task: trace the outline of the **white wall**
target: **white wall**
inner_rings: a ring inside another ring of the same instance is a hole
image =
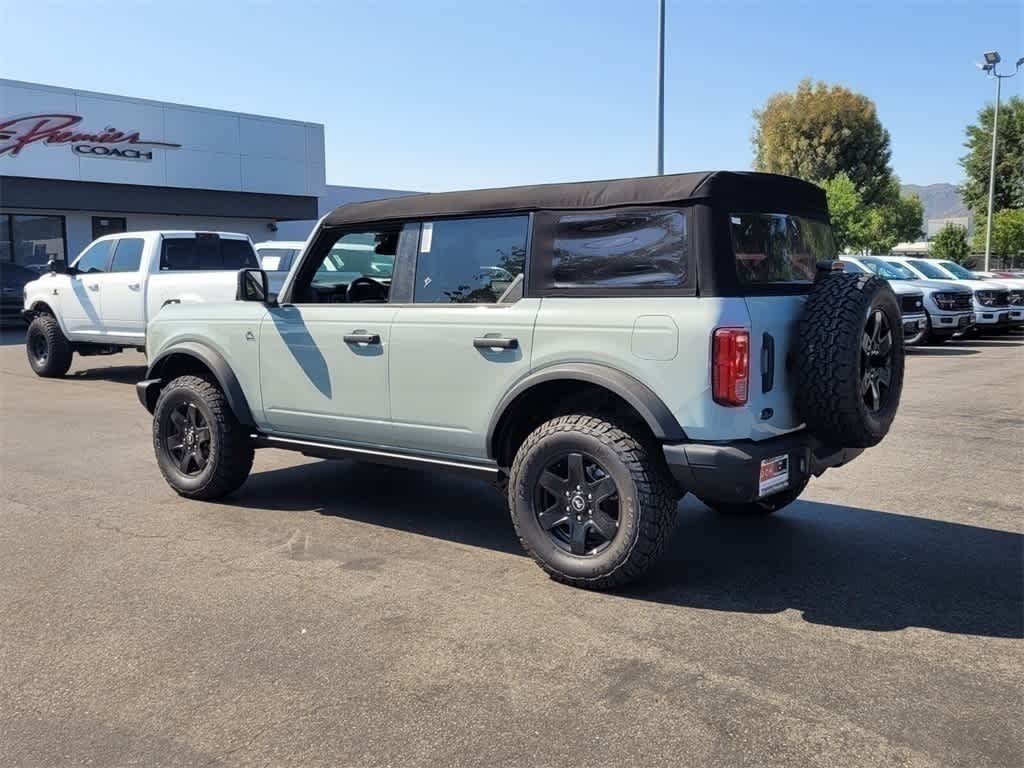
[[[325,186],[324,127],[318,124],[220,111],[0,79],[0,124],[26,116],[43,115],[80,115],[83,120],[67,130],[98,135],[108,127],[125,132],[139,131],[142,139],[182,145],[177,148],[115,144],[101,146],[152,152],[151,161],[88,156],[73,151],[74,145],[96,145],[88,141],[49,144],[38,142],[25,146],[16,156],[3,149],[11,145],[12,137],[0,135],[0,175],[266,193],[321,196]],[[37,121],[19,122],[11,128],[17,135],[29,129]]]
[[[161,230],[191,230],[237,232],[249,235],[255,243],[265,239],[271,234],[267,228],[270,220],[238,219],[220,219],[209,217],[176,216],[141,214],[125,214],[94,212],[72,212],[65,214],[65,219],[67,238],[67,257],[70,263],[92,240],[92,216],[125,217],[128,231]]]
[[[416,193],[410,191],[374,188],[339,186],[327,185],[319,198],[318,207],[318,212],[321,217],[344,203],[378,199],[401,196]],[[316,224],[316,220],[302,221],[279,222],[277,232],[263,239],[286,240],[305,240]]]

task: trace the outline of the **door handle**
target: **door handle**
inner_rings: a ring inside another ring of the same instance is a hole
[[[139,290],[141,284],[137,283],[133,283],[126,286],[131,290]]]
[[[87,286],[89,290],[91,290],[95,291],[99,290],[99,285],[98,283],[94,283],[92,284],[88,284]]]
[[[517,338],[487,337],[478,337],[473,339],[473,347],[480,349],[517,349],[519,345]]]
[[[357,332],[349,334],[345,334],[342,339],[348,344],[380,344],[381,339],[379,334],[362,332]]]

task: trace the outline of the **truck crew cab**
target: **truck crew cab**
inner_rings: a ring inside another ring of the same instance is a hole
[[[240,271],[236,303],[169,306],[150,324],[147,347],[151,367],[137,394],[152,415],[156,462],[171,488],[188,498],[219,499],[245,483],[257,447],[273,447],[321,457],[355,459],[469,473],[505,487],[514,527],[526,549],[552,578],[583,588],[613,588],[642,574],[666,546],[680,497],[690,492],[721,513],[761,516],[796,500],[811,477],[848,461],[884,437],[897,411],[903,380],[903,336],[899,303],[886,281],[874,275],[847,275],[833,269],[834,246],[824,194],[818,187],[789,177],[752,173],[714,172],[409,196],[343,205],[321,220],[275,298],[261,269]]]
[[[167,304],[233,300],[238,269],[259,267],[252,244],[247,235],[218,232],[170,231],[145,231],[104,236],[91,243],[68,268],[63,262],[51,262],[51,272],[24,286],[23,314],[30,323],[25,340],[29,363],[35,373],[45,377],[62,377],[71,365],[73,352],[84,356],[116,353],[126,348],[144,348],[147,324]]]

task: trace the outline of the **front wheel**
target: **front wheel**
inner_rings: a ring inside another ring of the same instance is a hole
[[[210,500],[223,497],[238,489],[248,477],[254,459],[254,451],[248,432],[236,419],[223,393],[216,384],[198,376],[182,376],[171,381],[160,394],[153,415],[153,439],[157,461],[164,478],[177,493],[188,498]]]
[[[671,533],[679,498],[656,449],[622,428],[597,416],[567,415],[547,421],[531,433],[516,454],[509,478],[509,501],[513,523],[522,545],[544,571],[559,582],[591,589],[605,589],[620,586],[642,575],[661,553]]]
[[[73,353],[71,345],[61,330],[58,322],[52,315],[36,315],[26,331],[26,350],[30,366],[37,375],[43,377],[62,377],[70,369]]]

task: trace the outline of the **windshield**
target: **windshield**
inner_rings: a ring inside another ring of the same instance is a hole
[[[939,264],[958,279],[974,279],[974,276],[971,272],[955,262],[947,261],[941,261]]]
[[[926,261],[918,259],[913,259],[908,262],[928,278],[933,279],[948,280],[952,278],[936,265]]]
[[[830,225],[826,222],[784,214],[754,213],[738,213],[730,216],[732,238],[737,274],[743,284],[765,284],[803,282],[810,283],[815,279],[817,262],[833,260],[837,254]]]
[[[871,272],[888,280],[912,280],[919,279],[915,274],[901,264],[883,261],[882,259],[864,257],[860,259],[861,263]]]

